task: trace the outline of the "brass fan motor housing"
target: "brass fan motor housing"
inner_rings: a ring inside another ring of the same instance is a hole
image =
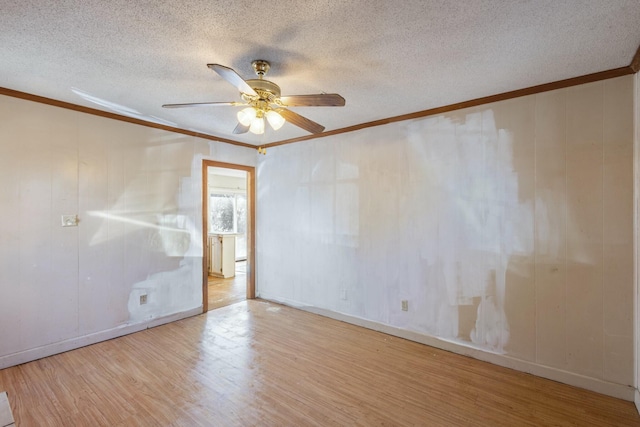
[[[244,94],[241,95],[247,102],[259,102],[261,101],[269,103],[274,103],[281,95],[280,87],[276,84],[270,81],[263,79],[264,75],[270,70],[270,65],[268,61],[262,60],[256,60],[252,62],[252,66],[259,79],[252,79],[246,80],[246,83],[255,90],[259,97],[258,99]]]
[[[262,92],[267,92],[267,94],[271,94],[273,98],[278,98],[281,96],[281,92],[280,87],[276,84],[270,81],[262,79],[250,79],[246,80],[247,84],[253,88],[263,99],[264,97]]]

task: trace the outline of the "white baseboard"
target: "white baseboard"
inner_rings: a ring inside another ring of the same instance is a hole
[[[636,404],[640,409],[638,393],[633,387],[614,383],[555,368],[542,365],[532,362],[518,359],[502,354],[492,353],[482,349],[465,345],[461,343],[431,336],[342,313],[307,305],[294,301],[261,294],[260,298],[331,318],[337,320],[374,330],[455,353],[471,357],[482,361],[528,373],[545,378],[629,401],[634,401],[634,389],[636,398]]]
[[[35,348],[7,355],[0,357],[0,369],[1,369],[25,363],[71,350],[144,330],[203,313],[202,306],[189,310],[153,319],[148,321],[132,324],[128,324],[107,330],[98,332],[88,335],[77,337]]]
[[[640,414],[640,391],[637,389],[635,389],[634,396],[634,401],[636,408]]]

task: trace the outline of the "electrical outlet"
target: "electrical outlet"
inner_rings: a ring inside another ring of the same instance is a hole
[[[77,215],[62,215],[61,218],[62,226],[65,227],[70,227],[77,226],[78,224],[78,220]]]
[[[147,302],[147,295],[145,294],[141,295],[140,296],[140,305],[146,304]]]
[[[402,311],[408,311],[408,300],[402,300]]]
[[[347,290],[345,289],[341,289],[340,294],[341,301],[342,300],[347,300]]]

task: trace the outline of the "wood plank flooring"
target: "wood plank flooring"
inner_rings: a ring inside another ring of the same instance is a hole
[[[414,426],[625,426],[640,425],[640,417],[631,403],[518,372],[298,310],[259,300],[249,300],[170,324],[0,371],[0,390],[7,390],[17,426]]]
[[[236,262],[235,276],[227,279],[219,278],[212,276],[208,276],[208,306],[209,310],[215,309],[236,303],[245,300],[247,291],[246,261]]]

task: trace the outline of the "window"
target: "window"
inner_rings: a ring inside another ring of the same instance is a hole
[[[236,260],[242,260],[246,259],[247,253],[246,230],[247,232],[247,199],[245,194],[229,193],[215,193],[210,195],[210,204],[209,208],[210,214],[210,232],[215,233],[236,233]]]

